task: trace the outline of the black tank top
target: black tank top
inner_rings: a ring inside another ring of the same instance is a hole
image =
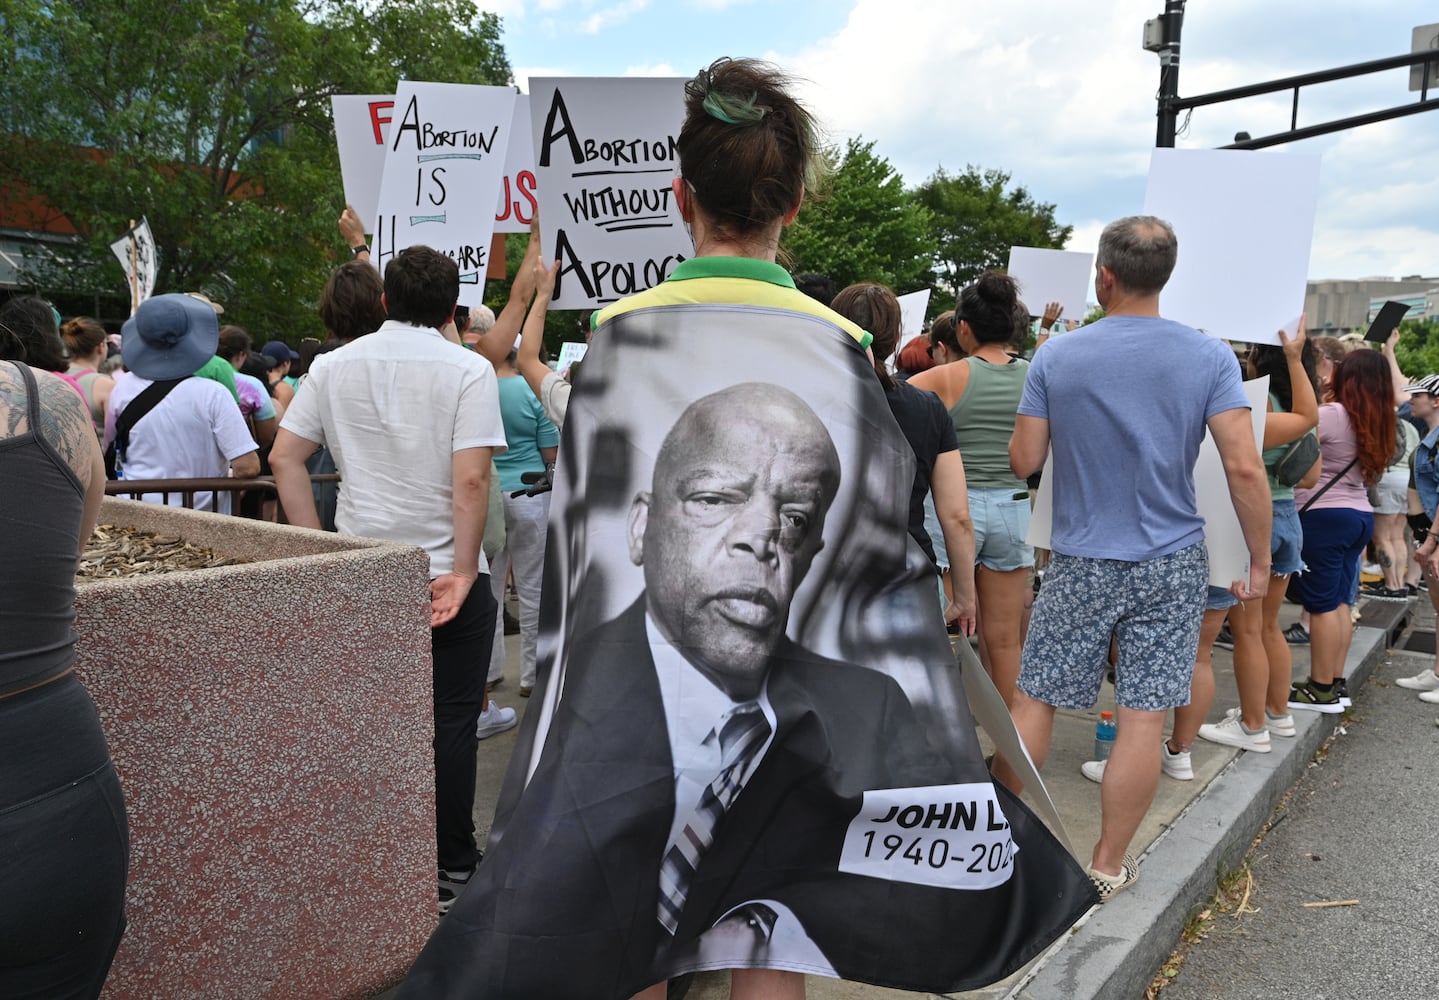
[[[74,664],[75,576],[77,565],[77,540],[83,518],[84,489],[71,468],[44,437],[41,428],[39,393],[35,378],[27,365],[13,362],[25,382],[29,431],[0,441],[0,697],[28,688],[66,671]]]

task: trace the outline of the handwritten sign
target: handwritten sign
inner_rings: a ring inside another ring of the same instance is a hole
[[[1021,298],[1032,316],[1042,316],[1047,303],[1058,302],[1063,308],[1062,315],[1080,321],[1087,313],[1087,300],[1093,277],[1093,254],[1081,252],[1015,246],[1010,249],[1007,273],[1019,283]]]
[[[332,97],[332,108],[346,202],[353,206],[367,228],[377,219],[380,188],[384,170],[386,146],[395,103],[395,95],[337,95]],[[505,159],[505,174],[502,180],[494,232],[527,232],[537,206],[528,96],[517,94]]]
[[[693,246],[674,201],[671,183],[678,170],[677,136],[683,119],[683,80],[662,78],[531,78],[531,118],[536,146],[536,169],[546,259],[560,261],[552,308],[593,308],[661,283],[677,264],[693,254]]]
[[[589,344],[582,342],[564,342],[561,346],[556,365],[556,369],[562,372],[583,359],[588,349]]]
[[[484,278],[489,261],[496,200],[501,185],[515,97],[510,88],[402,81],[399,85],[388,136],[378,212],[372,244],[372,259],[381,270],[400,249],[421,243],[452,256],[460,268],[460,304],[482,305]]]
[[[120,262],[131,290],[131,312],[153,294],[158,264],[158,253],[154,238],[147,219],[143,217],[138,225],[132,225],[125,235],[110,245],[113,252]]]
[[[1152,152],[1144,212],[1170,222],[1178,241],[1178,262],[1160,297],[1160,314],[1226,340],[1278,345],[1277,330],[1303,308],[1319,187],[1320,157],[1308,154],[1223,150],[1160,148]]]
[[[527,232],[538,208],[536,189],[535,161],[530,112],[530,98],[526,95],[517,95],[498,207],[496,214],[495,231],[500,233]]]

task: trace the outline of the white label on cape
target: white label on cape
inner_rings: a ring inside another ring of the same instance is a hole
[[[941,888],[976,890],[986,889],[1006,883],[1014,872],[1014,857],[1019,849],[991,783],[971,783],[866,791],[862,808],[847,829],[838,870],[847,873]]]

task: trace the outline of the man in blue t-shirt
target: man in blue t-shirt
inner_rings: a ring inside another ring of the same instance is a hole
[[[1118,737],[1103,774],[1101,831],[1089,872],[1103,900],[1134,883],[1138,867],[1126,850],[1157,788],[1165,711],[1187,703],[1208,581],[1203,520],[1196,508],[1193,469],[1206,428],[1217,444],[1250,557],[1249,580],[1235,581],[1230,591],[1242,601],[1263,597],[1270,573],[1271,504],[1237,360],[1224,342],[1159,316],[1159,296],[1174,267],[1178,245],[1170,225],[1151,216],[1120,219],[1104,228],[1096,260],[1096,292],[1106,318],[1044,345],[1029,370],[1010,447],[1012,470],[1022,478],[1039,471],[1052,448],[1054,501],[1051,559],[1024,647],[1013,718],[1035,763],[1043,766],[1056,708],[1089,709],[1097,699],[1111,636],[1117,641]],[[995,773],[1017,792],[1020,781],[1002,760]]]

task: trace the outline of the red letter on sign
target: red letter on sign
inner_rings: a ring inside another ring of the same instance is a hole
[[[395,102],[391,101],[377,102],[369,103],[369,108],[375,142],[378,145],[383,145],[385,141],[380,129],[381,124],[389,124],[392,119],[388,116],[381,116],[380,112],[393,108]]]

